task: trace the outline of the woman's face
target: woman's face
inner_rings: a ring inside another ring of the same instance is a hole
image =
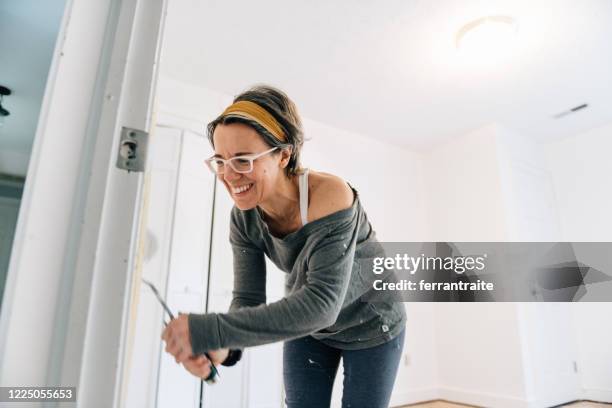
[[[218,175],[219,180],[223,182],[238,208],[242,210],[250,209],[267,200],[274,195],[274,188],[279,178],[284,176],[284,168],[288,164],[289,152],[285,150],[280,153],[279,149],[258,158],[253,162],[253,171],[249,173],[236,173],[229,164],[225,166],[225,170],[223,174]],[[216,156],[227,160],[236,156],[257,154],[270,149],[259,134],[252,128],[241,123],[235,123],[227,125],[218,125],[215,129],[213,136]]]

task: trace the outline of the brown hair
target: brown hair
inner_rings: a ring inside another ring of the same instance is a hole
[[[304,140],[302,124],[296,106],[283,91],[268,85],[256,85],[235,97],[233,103],[240,101],[250,101],[260,106],[273,116],[280,126],[286,138],[285,142],[281,141],[257,122],[243,117],[222,114],[207,125],[207,136],[214,149],[213,133],[218,124],[227,125],[233,123],[243,123],[254,129],[270,147],[286,148],[291,146],[292,152],[285,173],[289,176],[297,174],[301,171],[300,154]],[[275,151],[273,155],[279,153]]]

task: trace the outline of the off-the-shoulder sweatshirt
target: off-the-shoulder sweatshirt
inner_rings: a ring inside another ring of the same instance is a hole
[[[363,302],[360,297],[372,288],[373,271],[362,270],[360,259],[385,256],[363,209],[357,191],[351,186],[355,197],[352,206],[308,223],[296,231],[280,238],[271,234],[258,207],[243,211],[234,206],[231,212],[230,237],[233,253],[234,282],[233,299],[228,313],[189,314],[189,327],[194,354],[221,348],[241,348],[288,340],[309,335],[328,345],[343,349],[363,349],[385,343],[400,333],[406,322],[405,305],[393,301],[373,303]],[[279,269],[285,272],[285,298],[266,305],[266,271],[265,256],[269,257]]]

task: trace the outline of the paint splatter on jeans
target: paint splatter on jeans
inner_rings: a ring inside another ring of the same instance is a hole
[[[342,408],[387,408],[388,406],[403,348],[405,333],[405,328],[400,334],[388,342],[375,347],[359,350],[342,350],[328,346],[309,336],[286,342],[283,349],[283,370],[287,408],[324,408],[330,406],[333,385],[340,359],[342,359],[344,372],[342,404]]]

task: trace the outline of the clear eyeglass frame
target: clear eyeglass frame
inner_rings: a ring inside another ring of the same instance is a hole
[[[205,162],[211,171],[217,175],[224,174],[226,166],[227,164],[237,173],[245,174],[253,171],[253,162],[257,159],[279,148],[279,145],[263,152],[256,154],[236,156],[229,159],[223,159],[219,157],[211,157],[205,160]]]

